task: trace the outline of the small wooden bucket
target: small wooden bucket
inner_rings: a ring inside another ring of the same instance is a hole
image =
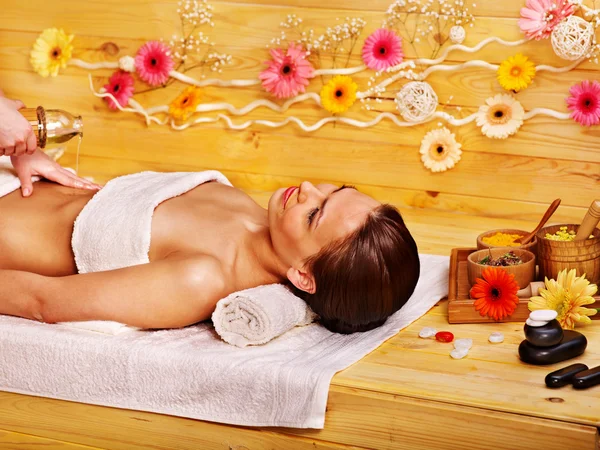
[[[537,234],[538,246],[537,251],[539,270],[539,279],[542,280],[546,277],[550,279],[556,279],[559,272],[564,269],[576,269],[577,276],[581,276],[585,273],[588,280],[592,283],[598,284],[600,281],[600,229],[596,228],[593,233],[593,238],[580,241],[556,241],[545,238],[546,233],[553,234],[562,227],[567,226],[567,230],[574,230],[576,233],[580,225],[570,224],[563,224],[542,228]]]

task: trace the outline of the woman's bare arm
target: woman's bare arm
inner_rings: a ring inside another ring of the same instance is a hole
[[[219,263],[212,257],[197,257],[193,258],[166,260],[116,270],[60,277],[47,277],[27,272],[0,269],[0,314],[12,315],[50,323],[69,321],[111,320],[143,328],[173,328],[185,326],[209,318],[218,300],[227,294]]]

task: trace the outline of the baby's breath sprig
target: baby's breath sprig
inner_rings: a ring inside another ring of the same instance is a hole
[[[284,22],[280,22],[281,31],[279,36],[271,40],[270,45],[282,46],[286,41],[293,41],[300,44],[308,51],[309,59],[318,68],[323,68],[325,58],[330,60],[331,68],[338,68],[339,61],[345,57],[345,61],[342,66],[347,67],[354,48],[367,22],[361,18],[355,18],[345,17],[344,22],[333,26],[327,27],[324,33],[317,35],[313,28],[307,28],[304,24],[303,19],[294,14],[289,14]],[[341,20],[337,17],[336,21]]]
[[[392,72],[404,79],[409,80],[416,80],[419,78],[417,73],[414,71],[415,65],[413,64],[400,70],[393,68],[391,68],[383,72],[377,72],[369,78],[364,96],[361,96],[360,101],[362,104],[362,108],[368,111],[379,111],[377,104],[380,104],[384,101],[393,101],[400,88],[396,87],[391,89],[382,84],[383,77],[388,77],[392,75]],[[376,105],[372,105],[374,101]]]
[[[214,51],[214,44],[210,39],[209,35],[202,31],[198,31],[199,27],[205,26],[214,27],[213,16],[213,6],[206,0],[179,0],[177,10],[181,23],[181,35],[173,34],[169,42],[172,52],[172,57],[176,65],[177,70],[183,66],[183,73],[198,67],[215,72],[221,73],[223,66],[231,63],[231,56]],[[202,77],[206,77],[203,72]]]
[[[597,33],[600,26],[600,10],[596,6],[596,0],[593,0],[593,6],[590,8],[586,8],[583,12],[584,18],[589,22],[590,22],[594,29],[592,36],[592,40],[591,44],[590,49],[586,55],[586,58],[591,62],[598,64],[599,54],[600,56],[600,44],[597,39]],[[576,5],[581,5],[581,3],[577,2]]]
[[[435,58],[449,39],[449,30],[452,26],[473,27],[474,18],[469,7],[464,0],[395,0],[388,8],[383,26],[394,29],[413,47],[416,57],[421,57],[416,45],[423,40],[431,47],[431,53],[428,57]],[[476,4],[472,2],[471,7],[475,8]]]
[[[206,0],[179,0],[177,7],[177,12],[180,18],[181,34],[174,33],[169,40],[170,55],[175,64],[174,70],[184,73],[199,67],[203,68],[201,77],[206,78],[205,70],[221,73],[223,66],[231,63],[232,59],[231,55],[218,53],[214,49],[214,44],[210,39],[209,35],[196,29],[203,26],[214,27],[212,5]],[[169,86],[175,82],[175,78],[170,78],[164,85],[135,92],[139,94],[159,89]],[[161,38],[161,42],[166,41]]]

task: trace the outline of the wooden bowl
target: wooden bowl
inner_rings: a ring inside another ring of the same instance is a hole
[[[594,237],[579,241],[556,241],[545,238],[546,233],[553,234],[561,228],[565,226],[570,230],[577,232],[579,225],[575,224],[561,224],[542,228],[537,234],[538,242],[538,250],[539,278],[543,280],[545,276],[551,279],[556,279],[559,272],[564,269],[576,269],[577,276],[581,276],[585,273],[588,280],[592,283],[596,284],[600,282],[600,229],[596,228],[592,233]]]
[[[496,247],[492,248],[479,250],[472,253],[467,257],[468,279],[472,287],[476,282],[476,278],[482,278],[482,273],[488,266],[477,263],[491,253],[493,259],[510,251],[514,252],[518,256],[523,260],[523,263],[515,266],[495,266],[509,273],[513,273],[520,290],[526,287],[535,279],[535,255],[530,251],[523,249],[512,247]]]
[[[498,248],[503,246],[496,246],[485,243],[482,239],[485,237],[491,236],[497,233],[514,234],[518,234],[522,236],[529,234],[529,232],[521,230],[513,229],[494,229],[483,233],[478,236],[476,241],[478,249],[494,248]],[[537,256],[537,247],[538,241],[536,236],[527,244],[514,247],[510,248],[517,248],[524,249],[530,251]]]

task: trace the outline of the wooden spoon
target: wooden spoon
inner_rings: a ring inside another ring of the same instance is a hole
[[[547,210],[537,226],[531,233],[525,236],[515,240],[514,242],[519,244],[524,245],[530,242],[535,236],[538,231],[543,227],[553,214],[561,203],[561,198],[554,200]]]

